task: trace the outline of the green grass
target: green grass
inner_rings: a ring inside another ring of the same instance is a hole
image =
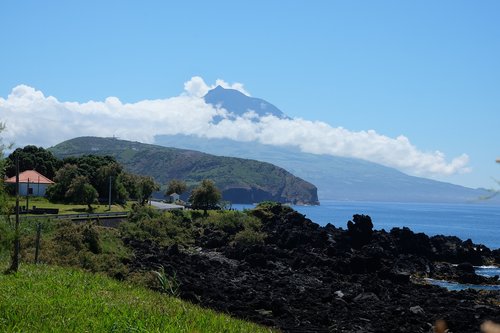
[[[59,214],[76,214],[87,213],[88,209],[87,205],[66,204],[58,203],[53,203],[49,202],[46,198],[38,197],[29,197],[29,207],[35,206],[41,208],[55,208],[59,209]],[[117,205],[111,205],[111,212],[121,212],[130,211],[131,207],[134,202],[128,201],[125,206]],[[109,212],[108,205],[100,204],[102,205],[92,205],[93,209],[94,207],[93,213],[104,213]],[[15,206],[15,197],[10,197],[8,202],[10,206]],[[25,207],[26,203],[26,197],[20,197],[20,205]]]
[[[78,270],[44,265],[22,265],[18,273],[11,275],[0,275],[0,332],[7,332],[271,332],[271,329],[246,322],[193,305],[174,298],[99,275],[95,275]]]

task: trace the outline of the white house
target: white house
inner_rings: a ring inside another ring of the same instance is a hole
[[[46,190],[49,185],[54,184],[54,182],[41,174],[34,170],[27,170],[19,174],[19,194],[22,196],[30,195],[35,196],[45,196]],[[16,181],[16,177],[15,176],[5,180],[5,183],[15,185]]]
[[[180,195],[176,193],[173,193],[169,195],[169,202],[174,203],[179,201],[180,199]]]

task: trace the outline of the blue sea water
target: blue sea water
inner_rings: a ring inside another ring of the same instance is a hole
[[[432,236],[437,234],[456,236],[464,240],[469,238],[475,243],[483,244],[492,249],[500,248],[500,205],[482,204],[456,204],[422,203],[353,202],[331,201],[322,201],[320,206],[291,206],[295,209],[313,221],[321,225],[331,224],[346,229],[347,221],[351,220],[354,214],[365,214],[371,217],[375,229],[384,229],[388,231],[395,227],[408,227],[415,232],[422,232]],[[233,208],[238,209],[252,208],[252,205],[233,205]]]
[[[496,276],[500,276],[500,267],[492,266],[478,266],[480,267],[476,267],[475,270],[476,274],[485,276],[490,277]]]
[[[449,290],[454,291],[462,290],[467,289],[485,290],[496,291],[500,291],[500,285],[480,285],[462,284],[454,282],[439,280],[429,279],[425,279],[431,284],[433,284],[438,286],[443,287]]]
[[[455,291],[467,289],[485,290],[496,291],[500,291],[500,285],[482,285],[462,284],[455,282],[441,280],[429,279],[425,279],[430,283],[438,286],[443,287],[449,290]],[[500,267],[492,266],[479,266],[475,268],[476,274],[485,276],[489,277],[500,276]]]

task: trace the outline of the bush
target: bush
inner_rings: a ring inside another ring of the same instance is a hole
[[[193,210],[189,212],[192,220],[195,220],[200,219],[206,217],[206,215],[204,215],[201,211],[195,210]]]
[[[103,272],[113,277],[120,279],[124,279],[128,273],[127,267],[123,264],[124,260],[130,256],[129,250],[125,247],[116,230],[100,227],[93,223],[77,224],[67,220],[43,224],[42,236],[40,250],[39,262],[55,265],[65,266],[80,267],[93,272]],[[23,236],[21,240],[21,256],[23,261],[28,262],[32,262],[34,258],[35,248],[35,224],[29,224],[22,232]]]
[[[195,224],[200,228],[202,234],[208,237],[201,240],[201,245],[210,243],[215,247],[231,244],[251,245],[256,244],[263,244],[266,234],[261,232],[262,224],[260,220],[246,212],[234,211],[220,211],[207,217],[197,220]]]
[[[250,229],[246,229],[237,233],[234,238],[234,243],[239,245],[248,246],[255,245],[259,245],[263,244],[267,234]]]
[[[13,238],[14,234],[13,230],[9,225],[6,219],[4,219],[0,218],[0,253],[1,253],[5,251],[9,251],[12,245]]]
[[[290,213],[294,211],[291,207],[276,202],[266,201],[258,204],[254,209],[250,211],[250,215],[251,214],[259,219],[265,223],[273,220],[277,218],[286,216],[289,212]]]
[[[243,212],[235,211],[220,211],[207,217],[201,220],[203,225],[212,229],[220,230],[230,235],[234,235],[239,232],[245,229],[260,230],[262,224],[258,219]]]
[[[151,207],[143,206],[135,204],[132,206],[132,210],[130,213],[127,220],[133,223],[137,223],[142,221],[146,219],[150,219],[155,218],[161,216],[161,212],[158,210]]]
[[[84,226],[84,228],[82,233],[83,239],[83,243],[85,243],[87,247],[92,253],[97,254],[102,253],[102,247],[100,242],[99,233],[95,227],[94,223],[89,223]]]
[[[154,241],[160,245],[167,246],[177,244],[188,246],[194,243],[194,239],[189,217],[182,212],[166,212],[162,213],[147,207],[137,207],[131,214],[129,221],[120,225],[120,230],[125,238],[144,240],[149,239]]]

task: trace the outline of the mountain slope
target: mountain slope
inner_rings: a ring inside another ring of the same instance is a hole
[[[236,203],[251,203],[266,200],[304,204],[318,204],[317,191],[315,186],[293,175],[287,171],[271,164],[257,161],[232,157],[221,157],[195,151],[165,147],[109,138],[81,137],[63,142],[49,149],[57,156],[61,158],[86,154],[107,155],[115,157],[129,172],[151,176],[161,184],[165,184],[172,179],[183,179],[192,187],[201,180],[207,178],[214,180],[217,186],[221,189],[224,199]]]
[[[321,200],[391,201],[400,202],[462,202],[475,201],[490,192],[479,189],[474,189],[452,184],[419,177],[409,176],[395,169],[359,159],[322,155],[318,155],[298,152],[292,148],[234,141],[227,139],[213,139],[201,138],[193,136],[177,135],[173,136],[156,136],[156,143],[162,145],[174,145],[186,149],[195,149],[213,154],[223,154],[227,156],[250,158],[268,162],[277,165],[310,182],[318,185],[318,195]]]
[[[247,96],[237,90],[229,89],[225,89],[218,85],[217,87],[209,91],[204,97],[206,103],[221,107],[235,114],[240,116],[249,111],[253,111],[260,116],[264,116],[270,114],[282,118],[286,118],[285,114],[272,104],[262,99]]]

